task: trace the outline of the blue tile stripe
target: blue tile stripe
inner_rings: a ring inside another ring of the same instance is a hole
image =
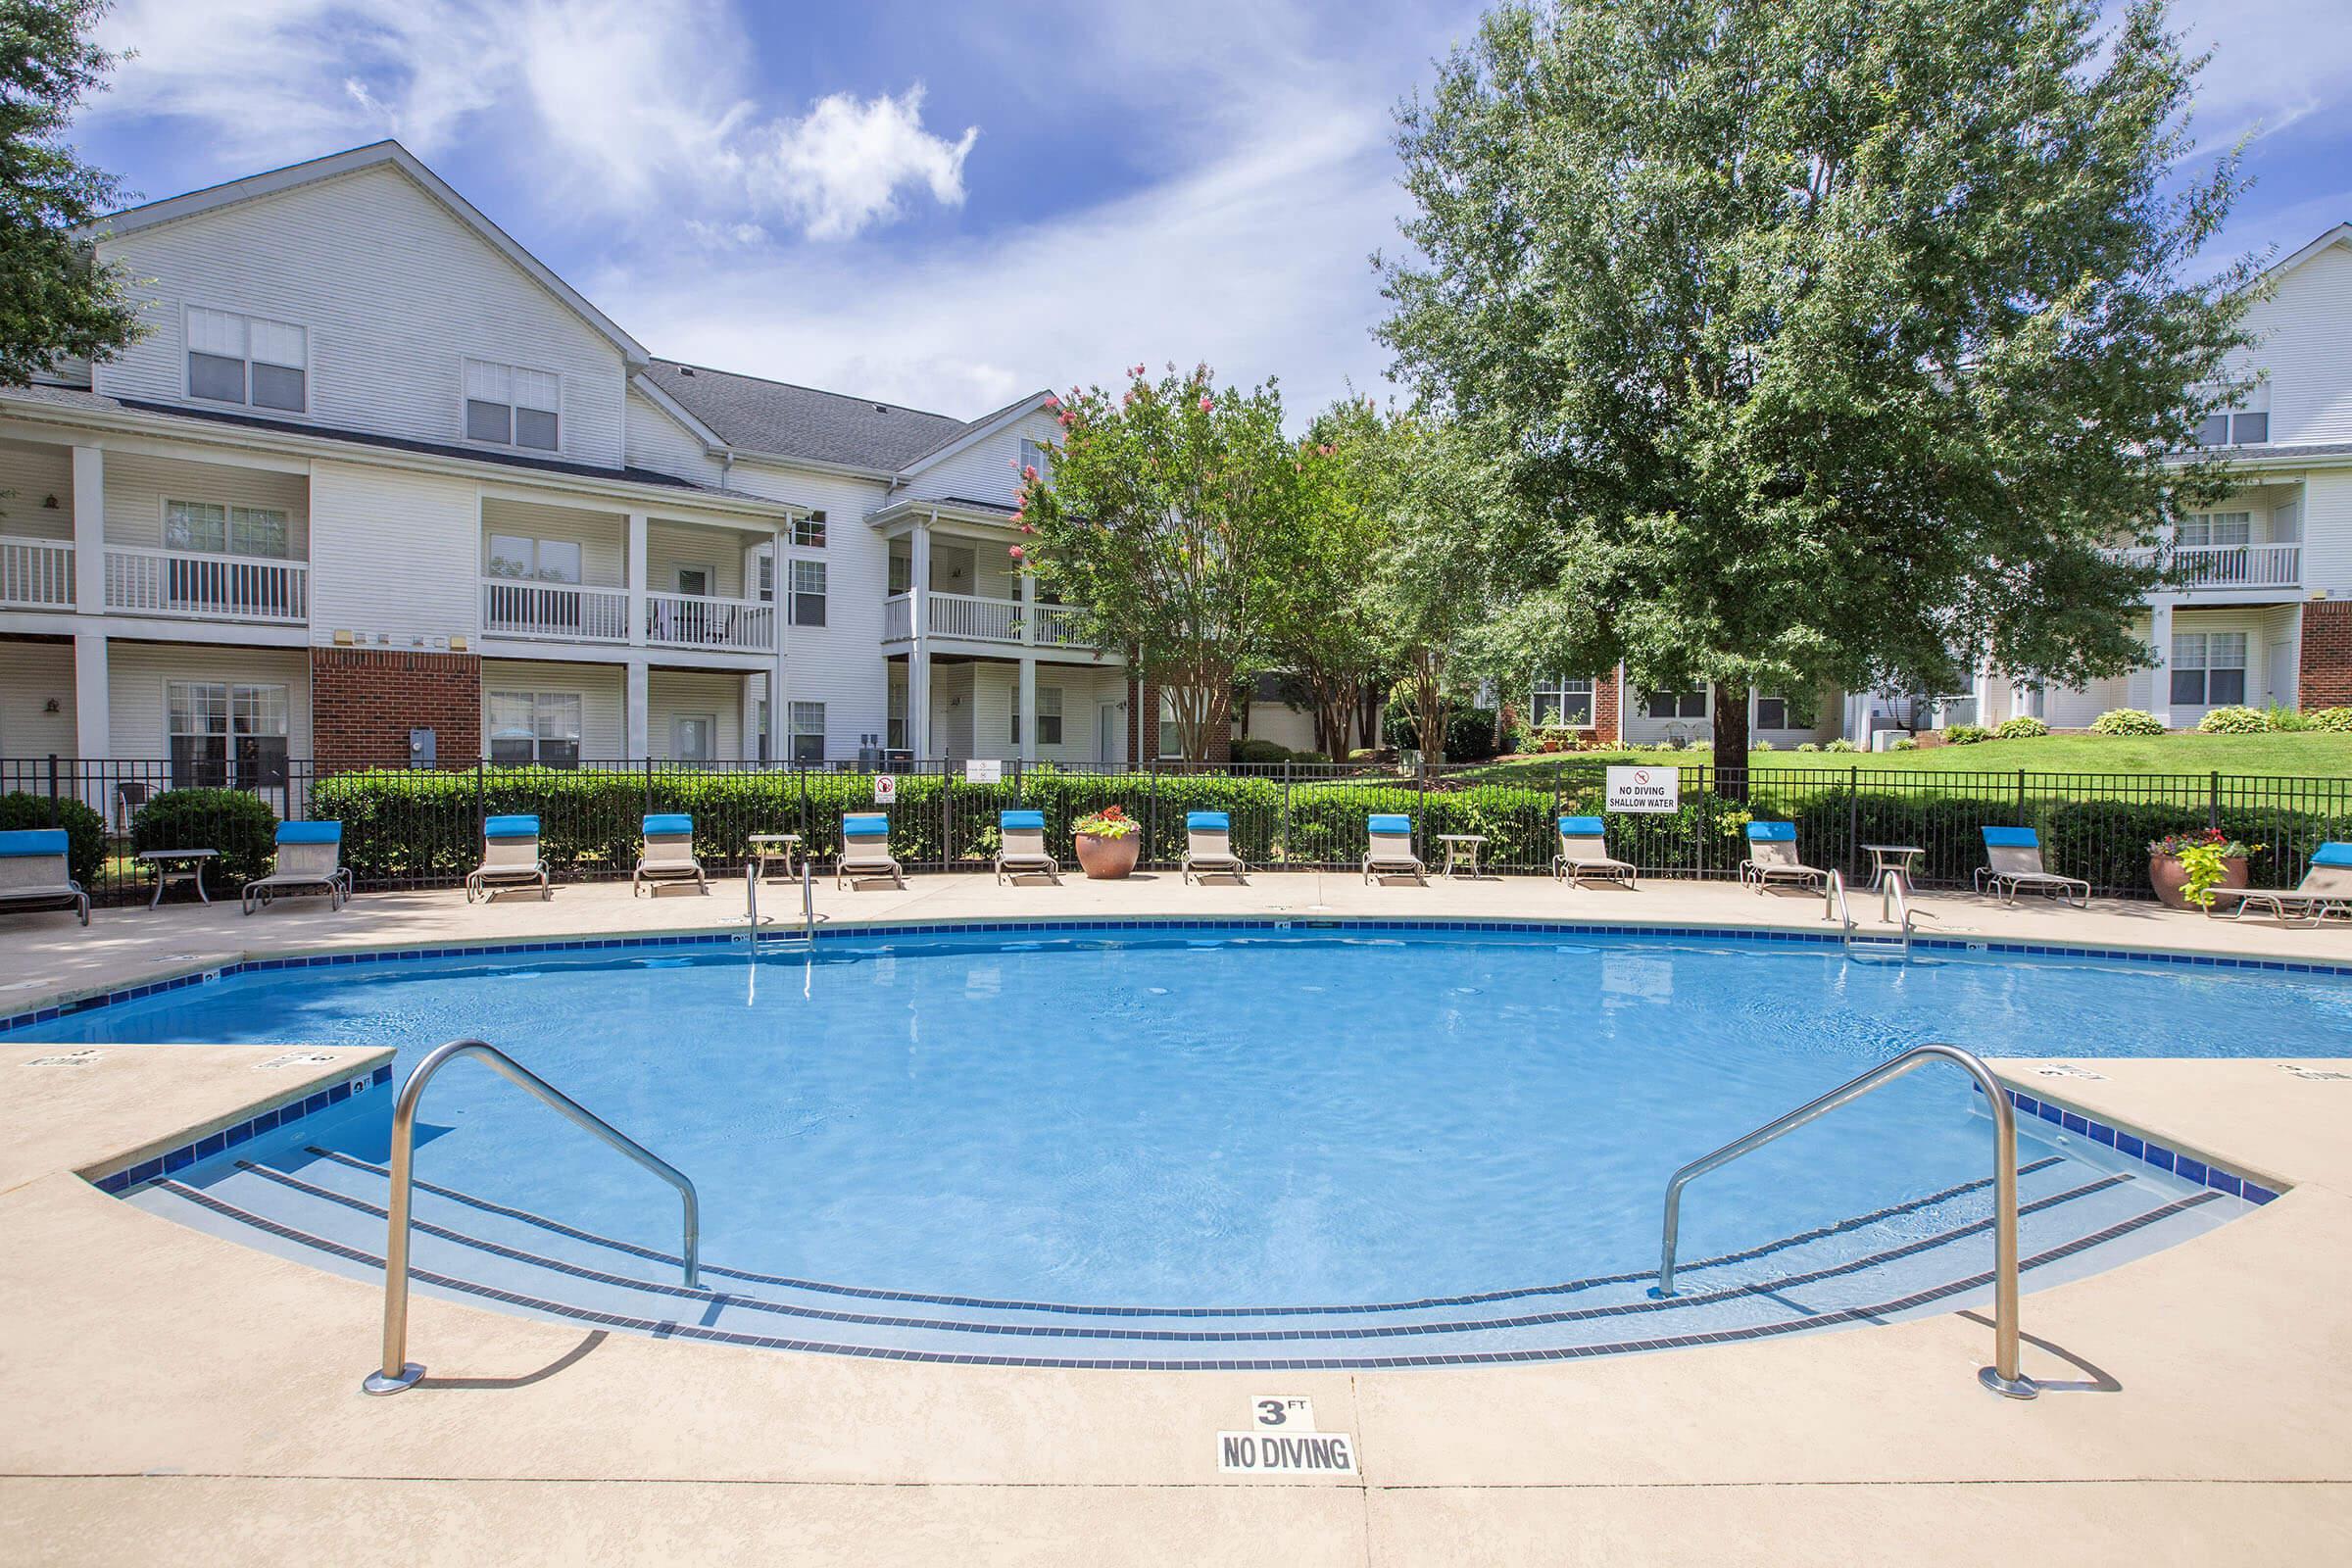
[[[1494,919],[1446,920],[1241,914],[1141,918],[1089,918],[956,921],[819,927],[815,940],[827,945],[924,936],[960,936],[1095,931],[1200,930],[1513,934],[1559,937],[1625,936],[1838,948],[1838,933],[1734,927]],[[298,968],[566,952],[742,946],[744,932],[697,932],[531,942],[482,943],[335,952],[242,960],[12,1015],[0,1021],[0,1032],[239,974]],[[2051,957],[2352,977],[2352,964],[1953,938],[1914,937],[1913,951]],[[799,936],[762,932],[763,945],[799,944]]]
[[[153,1158],[130,1164],[93,1179],[101,1192],[118,1196],[246,1143],[350,1100],[353,1091],[348,1077],[296,1101],[290,1101],[257,1113],[246,1120],[187,1142]],[[384,1088],[393,1078],[390,1061],[375,1066],[368,1079],[370,1088]]]
[[[2095,1120],[2076,1109],[2029,1095],[2011,1086],[2006,1092],[2019,1117],[2033,1117],[2195,1184],[2257,1205],[2269,1203],[2279,1195],[2277,1190],[2176,1150]]]

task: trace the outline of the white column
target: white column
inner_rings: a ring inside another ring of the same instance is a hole
[[[1033,614],[1035,600],[1035,585],[1025,573],[1018,573],[1013,578],[1022,631],[1023,654],[1019,657],[1015,710],[1019,718],[1019,759],[1025,761],[1034,760],[1037,755],[1036,678],[1037,662],[1032,651],[1035,641]]]
[[[75,607],[79,613],[94,615],[105,613],[104,505],[104,453],[99,447],[76,445],[72,449],[72,485],[74,554]],[[103,687],[103,644],[101,640],[101,683]],[[88,752],[85,745],[83,755],[102,755]]]
[[[111,714],[109,696],[109,643],[105,632],[77,632],[74,637],[75,753],[81,759],[104,760],[112,757]]]
[[[647,606],[648,578],[648,518],[645,513],[631,512],[626,514],[626,582],[629,593],[629,642],[631,646],[645,646],[648,621]]]
[[[2151,639],[2156,657],[2153,672],[2150,712],[2168,728],[2172,726],[2171,692],[2173,626],[2173,607],[2169,600],[2159,600],[2151,605]]]
[[[739,737],[734,760],[744,761],[756,760],[759,757],[758,701],[757,691],[762,677],[750,673],[740,676],[740,705]]]
[[[773,612],[774,653],[766,683],[768,714],[767,759],[772,761],[785,760],[785,697],[789,609],[783,530],[772,530],[769,545],[771,567],[771,603]],[[756,738],[746,742],[746,756],[759,756]]]
[[[1972,693],[1977,709],[1976,722],[1981,726],[1989,727],[1993,721],[1991,717],[1991,699],[1992,677],[1987,669],[1980,667],[1975,674],[1972,685]]]
[[[641,760],[650,757],[649,669],[647,661],[634,658],[626,662],[624,713],[625,735],[624,749],[628,760]]]
[[[908,669],[907,743],[914,759],[927,760],[933,755],[931,729],[931,685],[927,603],[931,559],[931,529],[927,523],[915,523],[910,542],[910,574],[909,607],[911,639]]]

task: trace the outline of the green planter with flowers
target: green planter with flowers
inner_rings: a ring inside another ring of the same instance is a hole
[[[2149,872],[2152,887],[2161,903],[2172,908],[2209,907],[2218,889],[2242,889],[2248,885],[2248,861],[2254,851],[2215,827],[2194,832],[2170,834],[2149,844]]]
[[[1116,879],[1128,876],[1137,863],[1142,844],[1140,824],[1125,815],[1122,806],[1114,804],[1080,818],[1074,825],[1076,855],[1088,879]]]

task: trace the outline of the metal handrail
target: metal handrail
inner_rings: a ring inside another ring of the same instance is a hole
[[[1881,882],[1883,922],[1898,927],[1901,956],[1906,961],[1911,956],[1914,931],[1913,913],[1898,877],[1890,872]],[[1825,919],[1835,917],[1841,926],[1841,945],[1850,956],[1855,951],[1857,928],[1851,913],[1841,872],[1832,867],[1824,881]],[[1864,938],[1869,941],[1887,941],[1896,939]]]
[[[400,1092],[392,1117],[382,1365],[363,1381],[364,1393],[386,1396],[414,1386],[423,1373],[422,1365],[406,1361],[415,1123],[423,1089],[444,1064],[460,1057],[474,1057],[676,1188],[683,1200],[682,1255],[685,1286],[699,1289],[699,1200],[692,1180],[494,1047],[479,1040],[460,1040],[441,1045],[420,1061]]]
[[[1840,923],[1846,943],[1850,944],[1854,923],[1849,912],[1843,879],[1838,869],[1833,868],[1828,871],[1824,883],[1825,908],[1824,919],[1837,918]]]
[[[747,921],[749,928],[749,940],[756,951],[758,944],[760,920],[757,901],[758,865],[756,860],[746,864]],[[803,854],[804,940],[812,945],[814,928],[812,863],[808,855]]]
[[[2039,1392],[2036,1383],[2022,1374],[2019,1361],[2019,1262],[2016,1133],[2014,1111],[2004,1087],[1981,1058],[1961,1048],[1940,1042],[1910,1048],[1824,1095],[1674,1172],[1666,1190],[1659,1283],[1652,1294],[1661,1298],[1673,1297],[1682,1192],[1690,1181],[1762,1147],[1894,1079],[1936,1060],[1949,1061],[1972,1075],[1990,1105],[1994,1131],[1994,1363],[1980,1370],[1980,1382],[1989,1390],[2014,1398],[2034,1398]]]
[[[1899,926],[1902,954],[1906,960],[1910,957],[1914,933],[1912,912],[1900,874],[1890,870],[1882,879],[1882,921]]]

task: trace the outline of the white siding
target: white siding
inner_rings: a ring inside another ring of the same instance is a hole
[[[309,655],[306,651],[181,644],[142,643],[115,640],[109,646],[109,697],[113,757],[136,760],[167,760],[170,756],[168,687],[173,680],[282,685],[288,687],[288,758],[302,760],[312,757]]]
[[[1259,700],[1251,703],[1249,711],[1249,739],[1276,744],[1298,752],[1317,752],[1313,713],[1278,701]]]
[[[483,662],[484,722],[488,721],[487,694],[492,691],[573,693],[582,698],[580,757],[583,763],[625,760],[625,671],[620,664],[487,660]],[[488,738],[485,733],[483,754],[487,756]]]
[[[1057,442],[1062,433],[1054,416],[1041,410],[1022,418],[971,446],[914,473],[905,494],[921,499],[954,498],[1011,506],[1015,501],[1019,478],[1016,466],[1023,439],[1050,445]]]
[[[41,539],[72,539],[74,509],[71,447],[64,445],[0,442],[0,535]],[[53,496],[58,504],[53,510],[43,504]]]
[[[648,678],[649,745],[655,759],[674,759],[677,755],[673,720],[681,715],[707,715],[715,719],[713,758],[719,760],[743,760],[747,755],[742,748],[742,715],[743,676],[720,672],[651,670]]]
[[[74,645],[70,642],[38,642],[0,639],[0,759],[16,760],[75,756],[75,703]],[[50,702],[57,703],[57,711],[46,711]]]
[[[1035,754],[1040,760],[1081,762],[1115,760],[1099,756],[1098,733],[1099,704],[1124,699],[1123,670],[1039,662],[1035,683],[1041,692],[1052,687],[1060,690],[1064,737],[1059,745],[1039,745]],[[973,716],[969,752],[956,754],[988,758],[1014,759],[1021,749],[1011,738],[1011,720],[1018,685],[1017,664],[986,661],[966,667],[974,670],[972,695],[968,702]]]
[[[96,370],[97,391],[118,397],[185,402],[185,308],[193,304],[303,325],[309,333],[309,419],[322,425],[463,443],[463,360],[470,357],[552,371],[563,379],[560,438],[564,457],[616,466],[623,456],[624,368],[619,349],[402,173],[380,167],[238,204],[105,242],[101,253],[147,280],[149,336]]]
[[[490,536],[500,534],[576,543],[581,547],[581,575],[584,586],[626,587],[626,514],[541,505],[492,495],[481,500],[480,555],[471,563],[451,563],[456,569],[480,576],[488,561]]]
[[[2270,373],[2270,441],[2275,445],[2352,441],[2352,247],[2338,243],[2279,277],[2274,297],[2253,307],[2248,323],[2261,340],[2247,361]]]
[[[2302,536],[2302,583],[2305,591],[2322,590],[2330,598],[2352,597],[2352,469],[2337,468],[2312,471],[2305,476],[2299,505],[2294,509]],[[2352,358],[2341,365],[2348,379],[2352,379]],[[2352,318],[2352,302],[2347,303],[2346,316]]]
[[[276,509],[287,513],[289,559],[306,560],[310,544],[309,486],[301,475],[214,464],[108,452],[104,457],[105,535],[110,544],[160,549],[165,543],[164,517],[167,502],[175,501]]]
[[[314,643],[332,643],[334,630],[389,634],[397,646],[412,637],[441,638],[475,634],[480,619],[479,565],[481,509],[476,485],[466,480],[319,461],[313,470],[312,630]]]
[[[633,386],[627,392],[625,457],[628,465],[708,484],[718,485],[725,470],[719,461],[710,456],[701,439]]]

